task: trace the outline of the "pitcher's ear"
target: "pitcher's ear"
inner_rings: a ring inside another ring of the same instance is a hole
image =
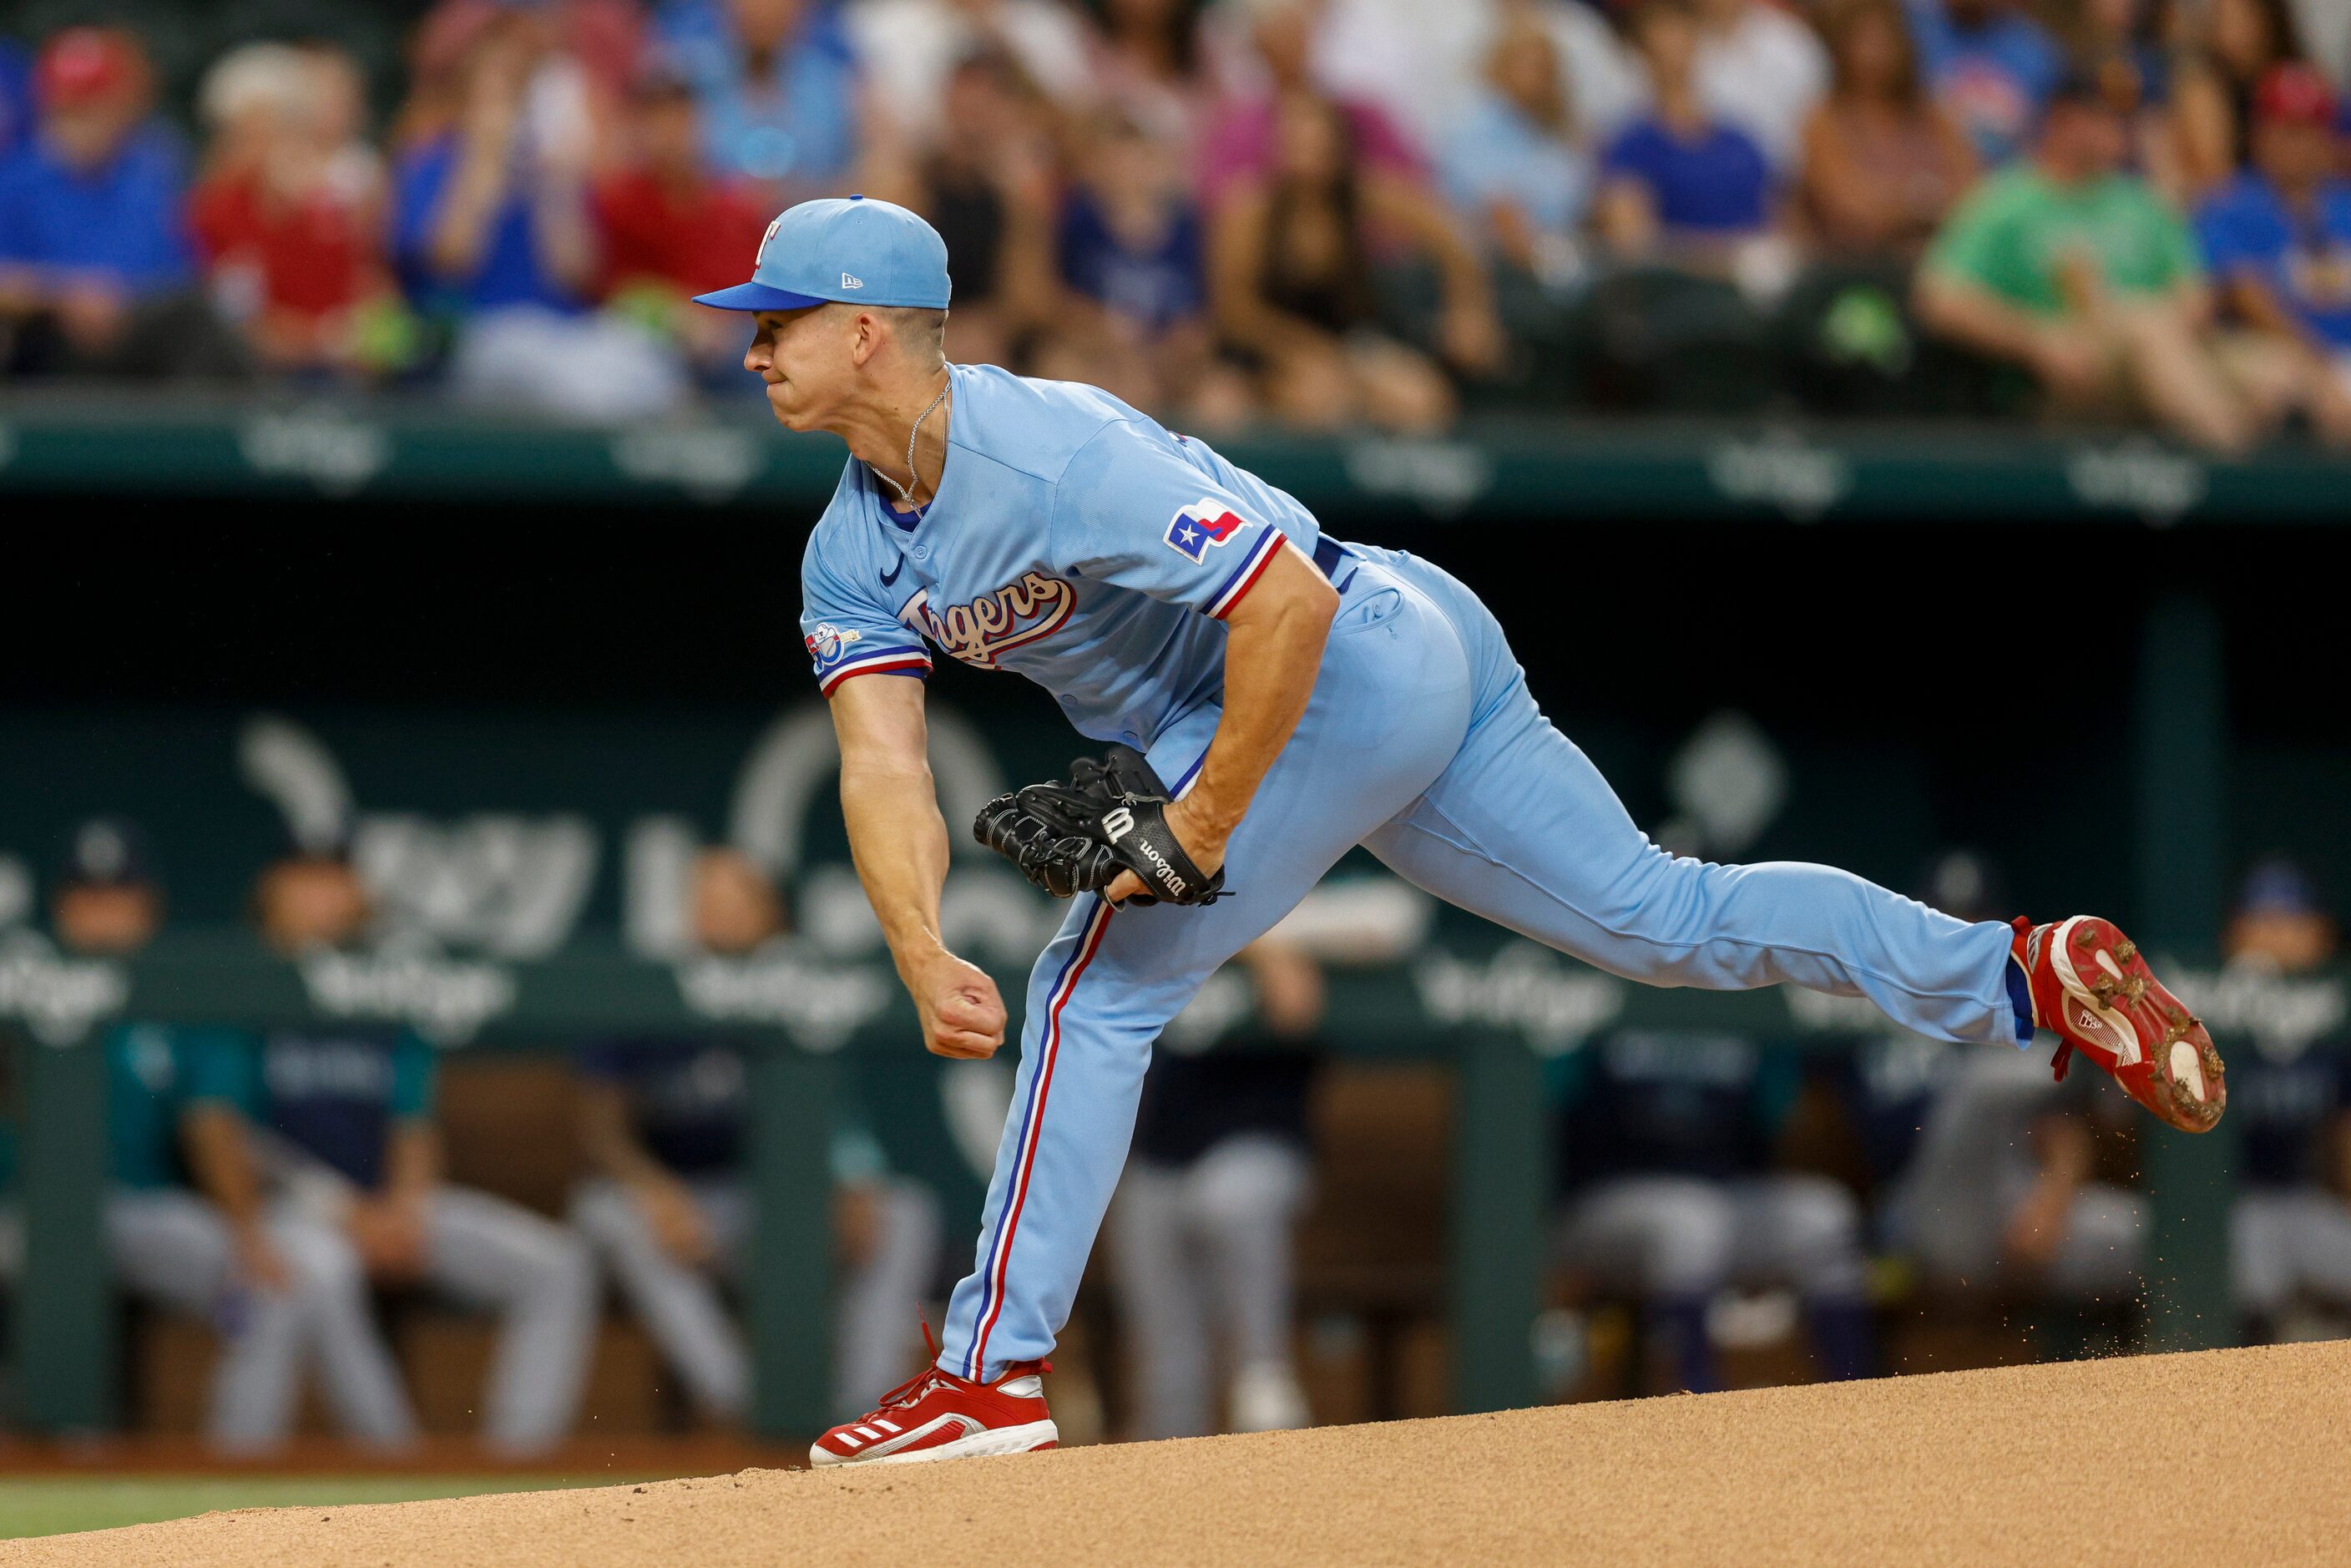
[[[884,334],[882,322],[872,311],[860,309],[852,313],[852,363],[862,368],[878,350]]]

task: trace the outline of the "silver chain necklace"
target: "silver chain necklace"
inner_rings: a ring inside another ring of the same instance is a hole
[[[919,485],[919,476],[915,470],[915,446],[920,428],[931,413],[935,411],[947,394],[951,382],[943,384],[938,393],[915,420],[910,433],[906,458],[910,479],[915,485]],[[914,507],[911,486],[901,484],[885,472],[880,476],[897,489],[904,503],[910,507]]]

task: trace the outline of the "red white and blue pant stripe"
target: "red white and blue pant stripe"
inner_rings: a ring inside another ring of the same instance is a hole
[[[1065,1015],[1095,957],[1115,911],[1106,900],[1095,895],[1076,925],[1074,940],[1056,966],[1050,952],[1037,973],[1051,972],[1054,977],[1040,998],[1032,992],[1029,1016],[1043,1020],[1034,1034],[1034,1068],[1018,1092],[1015,1113],[1008,1124],[1009,1146],[999,1151],[999,1173],[1009,1178],[987,1221],[976,1272],[958,1291],[956,1305],[976,1282],[978,1293],[968,1338],[958,1354],[959,1314],[951,1308],[946,1345],[941,1364],[976,1380],[988,1364],[988,1347],[1004,1309],[1011,1257],[1035,1178],[1037,1159],[1065,1031]],[[1201,762],[1194,761],[1171,788],[1180,795],[1196,775]],[[1024,1040],[1024,1057],[1030,1055],[1030,1045]]]

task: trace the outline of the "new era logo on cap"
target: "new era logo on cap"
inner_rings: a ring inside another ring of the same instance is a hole
[[[841,287],[845,290],[862,289],[864,286],[862,279],[844,271],[841,276]]]

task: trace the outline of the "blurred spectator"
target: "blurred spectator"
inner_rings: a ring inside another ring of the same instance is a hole
[[[366,1309],[351,1279],[338,1277],[331,1249],[320,1249],[291,1216],[268,1212],[251,1186],[228,1188],[209,1203],[190,1188],[190,1159],[202,1154],[200,1114],[193,1111],[188,1079],[208,1040],[207,1030],[125,1020],[104,1030],[110,1184],[102,1214],[107,1251],[116,1276],[131,1292],[204,1322],[219,1339],[204,1428],[209,1443],[224,1452],[254,1453],[279,1448],[290,1436],[298,1415],[304,1365],[329,1326]],[[126,957],[144,949],[162,926],[165,896],[138,826],[117,819],[98,819],[78,828],[52,899],[52,923],[61,946],[80,955]]]
[[[1976,178],[1976,161],[1971,146],[1954,122],[1926,94],[1897,0],[1841,0],[1825,13],[1823,21],[1833,66],[1833,88],[1805,125],[1802,191],[1813,234],[1822,248],[1834,254],[1917,258],[1951,205]]]
[[[1914,39],[1936,99],[1968,135],[1986,165],[1999,165],[2022,150],[2052,91],[2066,73],[2064,54],[2052,36],[2015,0],[1907,0]]]
[[[0,37],[0,163],[30,140],[34,123],[30,63],[22,48],[13,40]]]
[[[1414,184],[1358,157],[1343,106],[1308,94],[1290,93],[1279,105],[1277,162],[1270,178],[1238,188],[1214,220],[1211,252],[1211,293],[1225,348],[1257,370],[1261,397],[1288,423],[1326,431],[1360,421],[1396,430],[1428,431],[1449,423],[1455,409],[1452,390],[1435,361],[1384,331],[1374,267],[1372,225],[1406,239],[1438,269],[1442,299],[1437,341],[1447,358],[1468,374],[1488,373],[1499,364],[1503,345],[1484,267],[1447,214]]]
[[[583,144],[582,161],[600,169],[609,161],[619,114],[643,53],[643,29],[637,0],[437,0],[416,28],[409,53],[413,68],[411,121],[398,140],[402,143],[431,133],[462,109],[464,61],[483,32],[507,23],[508,12],[526,10],[531,28],[546,45],[533,67],[527,96],[545,140],[576,140]]]
[[[2252,165],[2208,199],[2197,216],[2197,231],[2224,303],[2237,319],[2307,356],[2314,392],[2311,413],[2322,432],[2335,441],[2351,440],[2351,181],[2343,172],[2335,99],[2319,73],[2304,64],[2273,66],[2255,99]]]
[[[266,44],[246,45],[218,60],[206,75],[198,100],[214,136],[204,175],[190,198],[190,223],[214,301],[225,318],[241,325],[251,349],[264,363],[288,371],[397,366],[413,350],[381,250],[383,190],[380,162],[358,138],[361,113],[356,68],[340,50]]]
[[[346,50],[332,44],[314,42],[296,45],[305,79],[305,110],[309,129],[325,156],[326,178],[350,193],[370,193],[381,198],[384,179],[383,156],[369,136],[370,110],[366,76],[360,62]]]
[[[1510,269],[1556,287],[1573,282],[1584,269],[1581,236],[1590,214],[1594,188],[1593,160],[1565,92],[1567,81],[1549,33],[1530,16],[1509,23],[1497,37],[1487,61],[1488,89],[1479,95],[1441,151],[1440,168],[1447,193],[1496,260]]]
[[[2302,57],[2294,18],[2284,0],[2209,0],[2208,4],[2181,7],[2188,26],[2170,82],[2170,114],[2183,199],[2197,200],[2228,179],[2243,161],[2257,88],[2275,64]]]
[[[592,1256],[571,1231],[498,1197],[446,1184],[432,1109],[437,1069],[433,1048],[406,1029],[357,1025],[274,1030],[215,1041],[198,1065],[193,1097],[210,1103],[214,1193],[222,1197],[224,1173],[263,1171],[308,1227],[340,1240],[344,1269],[378,1285],[427,1287],[458,1303],[499,1313],[503,1323],[481,1403],[484,1439],[494,1451],[513,1456],[544,1451],[568,1434],[584,1379],[598,1307]],[[268,866],[256,888],[256,915],[266,941],[289,959],[353,943],[370,924],[370,900],[350,863],[332,855],[298,854]],[[412,1439],[416,1426],[387,1348],[364,1323],[321,1351],[350,1425],[381,1443]]]
[[[1860,1209],[1849,1191],[1823,1176],[1772,1172],[1771,1151],[1802,1084],[1800,1063],[1740,1037],[1631,1030],[1619,1031],[1565,1060],[1566,1084],[1559,1118],[1566,1200],[1560,1225],[1562,1258],[1577,1280],[1639,1301],[1672,1357],[1676,1388],[1702,1393],[1722,1386],[1708,1321],[1709,1304],[1728,1286],[1768,1283],[1794,1289],[1805,1305],[1816,1360],[1823,1375],[1838,1380],[1869,1375],[1876,1356],[1865,1290]]]
[[[739,1280],[753,1240],[757,1202],[746,1180],[747,1063],[739,1050],[714,1040],[629,1038],[599,1042],[581,1051],[580,1142],[593,1174],[574,1194],[573,1222],[608,1261],[623,1293],[705,1417],[739,1423],[748,1406],[751,1366],[742,1337],[719,1299],[718,1281]],[[914,1351],[906,1329],[935,1268],[940,1228],[935,1198],[919,1183],[891,1177],[871,1134],[858,1128],[837,1135],[832,1151],[832,1218],[842,1278],[837,1296],[834,1408],[853,1417],[904,1375]],[[706,850],[695,863],[691,904],[703,952],[741,957],[776,938],[784,925],[774,885],[737,850]]]
[[[1593,141],[1598,145],[1612,138],[1646,105],[1648,91],[1644,68],[1606,12],[1582,0],[1536,0],[1531,14],[1544,26],[1565,68],[1569,98]]]
[[[368,137],[366,86],[359,63],[339,46],[322,43],[257,43],[237,47],[214,62],[197,87],[197,114],[211,133],[202,169],[204,181],[246,174],[265,166],[291,137],[317,166],[310,178],[343,201],[370,209],[370,220],[380,224],[385,190],[383,157]]]
[[[406,151],[395,170],[395,236],[398,257],[413,293],[424,299],[447,299],[475,311],[517,306],[577,309],[593,276],[595,255],[585,198],[588,149],[577,125],[559,125],[526,99],[546,48],[545,37],[530,13],[519,10],[483,24],[455,68],[462,108],[451,125]]]
[[[1620,132],[1603,153],[1599,223],[1602,237],[1620,258],[1668,262],[1693,271],[1723,275],[1734,270],[1754,242],[1771,238],[1776,224],[1773,176],[1767,158],[1750,137],[1710,115],[1698,92],[1695,68],[1699,34],[1687,0],[1647,0],[1632,22],[1635,42],[1649,70],[1655,103]]]
[[[191,289],[191,256],[180,220],[184,174],[179,145],[149,114],[152,72],[132,36],[112,28],[76,27],[54,36],[40,51],[34,82],[38,117],[35,141],[0,167],[0,332],[13,323],[13,350],[0,345],[0,361],[21,371],[125,375],[232,376],[241,366],[234,343]]]
[[[1390,0],[1312,0],[1311,55],[1312,85],[1337,97],[1380,105],[1416,150],[1436,147],[1465,111],[1482,78],[1481,65],[1493,35],[1519,0],[1454,0],[1448,4],[1396,4]],[[1239,58],[1238,73],[1245,78],[1249,66]],[[1243,5],[1243,10],[1263,11],[1263,5]]]
[[[2318,68],[2337,93],[2351,91],[2351,8],[2335,0],[2288,0],[2294,35],[2300,43],[2300,57]]]
[[[1504,30],[1530,24],[1547,33],[1566,73],[1564,90],[1596,135],[1608,135],[1636,110],[1646,95],[1639,67],[1617,37],[1605,7],[1580,0],[1452,0],[1447,4],[1397,4],[1393,0],[1315,0],[1301,9],[1283,0],[1226,0],[1210,13],[1221,81],[1234,95],[1253,99],[1283,85],[1311,85],[1346,101],[1377,105],[1415,149],[1442,147],[1482,91],[1495,39]],[[1238,47],[1250,15],[1297,9],[1309,19],[1311,79],[1267,80],[1268,62]]]
[[[860,153],[861,77],[838,7],[813,0],[678,0],[661,11],[656,26],[669,61],[691,86],[700,106],[702,143],[713,173],[724,180],[758,182],[758,204],[775,212],[809,197],[845,193],[834,187],[849,177]]]
[[[1311,1422],[1292,1355],[1294,1234],[1311,1179],[1306,1116],[1326,1007],[1322,971],[1305,952],[1275,936],[1260,939],[1238,956],[1254,984],[1256,1010],[1247,1030],[1202,1054],[1183,1053],[1160,1041],[1146,1084],[1129,1162],[1118,1190],[1110,1230],[1119,1305],[1136,1367],[1136,1437],[1155,1438],[1299,1427]],[[1225,1421],[1217,1421],[1220,1370]]]
[[[1078,161],[1079,177],[1062,202],[1057,240],[1060,277],[1071,297],[1058,312],[1054,339],[1035,367],[1041,375],[1092,382],[1140,408],[1159,409],[1193,429],[1230,429],[1243,423],[1252,405],[1247,381],[1216,356],[1207,310],[1203,228],[1183,183],[1183,166],[1174,146],[1152,137],[1123,110],[1102,109],[1090,120]]]
[[[744,335],[740,318],[690,303],[691,296],[739,281],[772,214],[744,181],[713,173],[703,160],[699,110],[689,85],[673,70],[654,68],[643,75],[633,93],[630,162],[601,182],[592,193],[603,267],[601,295],[611,304],[664,337],[678,340],[707,385],[737,390]]]
[[[508,9],[481,24],[455,68],[460,108],[453,122],[408,149],[395,168],[392,225],[395,257],[411,297],[430,312],[458,319],[449,378],[459,398],[487,405],[534,407],[578,417],[615,420],[658,411],[676,402],[685,391],[681,366],[634,323],[582,314],[598,272],[596,236],[587,192],[592,137],[578,97],[547,90],[569,78],[542,74],[549,42],[538,16],[526,9]]]
[[[2193,244],[2184,221],[2141,179],[2121,172],[2125,125],[2095,83],[2077,75],[2053,96],[2032,161],[1991,177],[1955,210],[1925,260],[1918,289],[1918,312],[1928,328],[1974,351],[2029,367],[2060,412],[2115,413],[2145,409],[2160,423],[2201,446],[2222,452],[2244,451],[2292,402],[2309,396],[2309,379],[2293,355],[2256,343],[2231,343],[2230,365],[2224,369]]]
[[[1214,110],[1215,127],[1200,145],[1201,164],[1194,179],[1202,207],[1213,217],[1236,188],[1275,179],[1283,147],[1281,122],[1284,104],[1294,98],[1322,95],[1311,68],[1314,29],[1321,14],[1321,0],[1234,0],[1248,23],[1249,42],[1263,89],[1230,96]],[[1415,179],[1421,172],[1418,155],[1379,102],[1342,95],[1331,99],[1343,120],[1353,160],[1366,172]]]
[[[1698,31],[1695,74],[1698,97],[1714,118],[1747,134],[1778,170],[1792,171],[1800,156],[1802,129],[1813,106],[1829,89],[1830,58],[1812,26],[1771,0],[1695,0]]]
[[[2231,1106],[2241,1136],[2240,1184],[2231,1222],[2231,1264],[2235,1296],[2251,1342],[2261,1343],[2290,1333],[2289,1313],[2305,1300],[2340,1312],[2351,1312],[2351,1054],[2339,1025],[2329,1040],[2255,1032],[2251,1051],[2240,1051],[2231,1064]],[[2273,859],[2256,866],[2248,876],[2227,929],[2224,945],[2230,974],[2243,977],[2304,977],[2326,966],[2335,952],[2336,931],[2306,873],[2289,860]]]
[[[2157,37],[2158,0],[2081,0],[2065,42],[2074,65],[2097,83],[2112,105],[2131,122],[2134,151],[2130,163],[2177,201],[2186,199],[2186,182],[2181,172],[2168,106],[2172,71],[2169,54]]]
[[[1175,150],[1187,174],[1196,154],[1196,143],[1211,113],[1213,92],[1201,68],[1200,0],[1101,0],[1101,34],[1094,43],[1093,73],[1104,102],[1117,105],[1152,140]]]
[[[918,167],[913,207],[931,221],[946,243],[953,282],[956,358],[967,362],[1014,364],[1033,333],[1050,315],[1053,298],[1054,188],[1053,150],[1034,98],[1011,57],[993,47],[959,61],[947,75],[940,105],[941,133]]]
[[[861,0],[845,17],[859,58],[870,74],[879,111],[918,140],[943,141],[955,134],[945,113],[951,76],[962,62],[980,52],[1002,57],[1019,87],[1061,111],[1076,112],[1093,101],[1098,89],[1090,70],[1087,31],[1076,10],[1058,0]]]
[[[248,174],[266,162],[275,138],[302,117],[304,85],[300,53],[293,46],[275,41],[240,46],[212,62],[195,92],[197,118],[209,135],[201,165],[205,180]]]
[[[1443,147],[1491,81],[1494,43],[1502,34],[1530,24],[1544,33],[1562,75],[1561,96],[1572,108],[1585,138],[1595,145],[1605,141],[1646,104],[1647,89],[1643,68],[1613,21],[1614,7],[1594,6],[1586,0],[1500,0],[1499,5],[1476,0],[1457,9],[1478,23],[1462,70],[1463,89],[1449,115],[1427,136],[1431,147]]]

